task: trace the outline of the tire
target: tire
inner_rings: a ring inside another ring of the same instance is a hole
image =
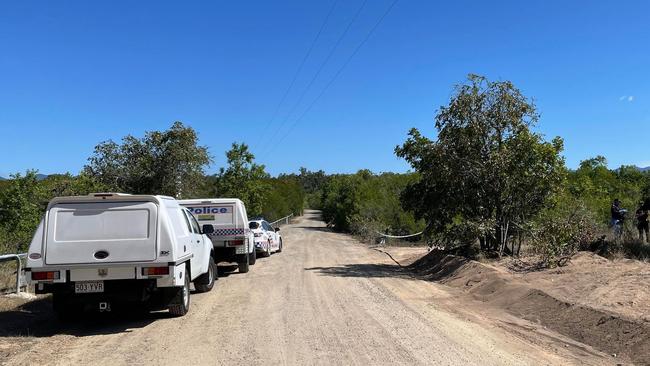
[[[170,313],[174,316],[180,317],[185,315],[189,311],[190,301],[190,281],[189,268],[185,273],[185,278],[184,285],[177,293],[170,303],[168,309]]]
[[[239,273],[247,273],[249,270],[249,255],[247,254],[245,254],[240,257],[242,261],[237,263],[239,264],[238,265]]]
[[[257,250],[253,249],[252,253],[249,253],[249,263],[250,265],[254,265],[256,262],[257,256],[256,251]]]
[[[202,293],[211,291],[214,286],[215,282],[218,278],[218,274],[217,272],[216,265],[212,256],[210,256],[209,261],[208,267],[208,271],[197,278],[194,282],[195,287],[197,292]]]
[[[280,240],[279,246],[277,252],[278,253],[282,252],[283,242],[281,237]]]

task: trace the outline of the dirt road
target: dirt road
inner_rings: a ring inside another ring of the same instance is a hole
[[[212,293],[192,295],[190,313],[182,318],[169,318],[166,313],[155,313],[145,319],[127,320],[117,317],[92,319],[72,325],[63,325],[53,320],[48,331],[31,330],[37,335],[22,338],[22,344],[12,337],[0,337],[0,354],[5,351],[4,364],[78,364],[117,365],[121,364],[246,365],[396,365],[452,365],[467,364],[482,365],[565,364],[579,361],[550,351],[539,344],[534,345],[495,326],[446,311],[437,305],[437,299],[448,299],[452,295],[442,286],[414,279],[399,269],[385,254],[369,249],[346,236],[329,232],[315,213],[311,211],[297,222],[282,229],[285,245],[284,252],[260,259],[248,274],[233,273],[221,278]]]

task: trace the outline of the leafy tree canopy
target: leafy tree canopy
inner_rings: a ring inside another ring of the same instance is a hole
[[[98,144],[84,169],[84,173],[101,183],[111,190],[137,194],[162,194],[181,198],[190,196],[200,187],[204,174],[204,168],[211,162],[211,158],[206,147],[198,145],[198,137],[196,131],[180,122],[175,122],[170,129],[163,131],[148,131],[142,139],[129,135],[123,138],[121,145],[111,140]]]
[[[220,168],[219,173],[214,176],[210,184],[211,193],[216,197],[231,197],[241,199],[246,205],[249,216],[258,215],[263,213],[266,189],[268,188],[266,181],[270,176],[265,170],[264,166],[254,162],[255,157],[249,150],[247,145],[243,143],[233,143],[231,149],[226,152],[227,162],[227,168]]]
[[[426,220],[428,235],[444,234],[447,244],[470,244],[479,239],[485,249],[504,250],[515,227],[520,226],[534,217],[565,176],[564,161],[560,154],[563,149],[563,141],[558,136],[549,143],[531,129],[539,119],[533,101],[528,99],[509,81],[492,82],[481,76],[469,75],[467,82],[458,86],[448,106],[441,107],[435,119],[435,126],[438,132],[436,141],[426,138],[416,129],[412,129],[406,142],[395,150],[397,155],[407,160],[420,176],[419,180],[409,185],[401,195],[404,207],[414,212],[416,217]]]

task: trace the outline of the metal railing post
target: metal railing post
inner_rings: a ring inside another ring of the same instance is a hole
[[[21,282],[20,280],[22,271],[22,266],[21,257],[26,257],[27,253],[22,253],[20,254],[12,254],[0,255],[0,262],[2,262],[12,260],[16,260],[17,263],[16,268],[16,282],[15,280],[16,286],[16,294],[20,294]]]
[[[290,215],[286,216],[275,221],[270,223],[271,227],[272,226],[279,223],[284,222],[288,225],[290,223],[290,219],[295,215],[292,213]]]

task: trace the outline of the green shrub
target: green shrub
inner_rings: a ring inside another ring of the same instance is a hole
[[[580,250],[589,249],[592,244],[597,241],[601,233],[605,230],[605,226],[599,225],[592,212],[588,210],[583,202],[565,197],[566,199],[559,202],[555,205],[544,210],[532,225],[531,236],[533,251],[541,257],[543,262],[549,266],[555,266],[560,258],[571,255]]]

